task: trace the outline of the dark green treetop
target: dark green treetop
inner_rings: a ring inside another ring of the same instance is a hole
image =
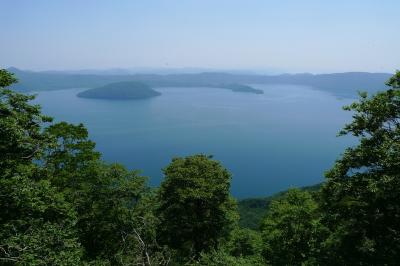
[[[124,246],[129,246],[133,249],[137,240],[131,235],[138,233],[136,229],[141,226],[141,218],[136,215],[135,208],[142,197],[145,197],[149,190],[146,184],[147,179],[139,175],[138,171],[130,171],[121,165],[117,164],[108,165],[100,160],[100,154],[95,149],[95,143],[89,139],[87,130],[82,124],[74,125],[62,122],[49,126],[45,131],[51,141],[43,157],[44,172],[57,187],[74,206],[78,214],[77,228],[80,242],[84,248],[84,259],[88,261],[99,259],[117,266],[120,260],[127,260],[128,253],[124,252]],[[130,255],[130,259],[136,260],[137,258]]]
[[[312,260],[315,247],[318,242],[319,235],[322,227],[319,222],[318,204],[309,192],[296,189],[291,189],[281,197],[271,202],[269,209],[261,227],[264,245],[263,249],[263,253],[266,261],[273,265],[302,265]]]
[[[161,222],[160,233],[160,241],[179,251],[181,257],[197,257],[202,251],[206,251],[217,248],[220,242],[229,237],[230,230],[237,220],[236,205],[230,195],[230,173],[218,162],[205,155],[195,155],[182,158],[176,158],[172,160],[171,164],[164,169],[165,179],[159,190],[159,203],[158,214]]]
[[[42,128],[43,123],[52,121],[49,117],[42,115],[38,105],[32,105],[28,102],[35,96],[23,95],[6,88],[17,81],[12,74],[4,70],[0,70],[0,169],[2,169],[2,174],[6,174],[5,171],[12,172],[16,170],[15,167],[21,164],[30,164],[32,159],[36,158],[44,148],[46,141],[46,136],[42,134]]]
[[[326,249],[326,260],[332,263],[340,264],[345,262],[352,265],[377,264],[395,265],[400,259],[400,118],[400,72],[397,72],[387,83],[388,89],[370,97],[365,93],[361,93],[359,101],[344,108],[353,112],[353,121],[344,127],[340,135],[350,134],[359,139],[359,145],[347,149],[335,165],[327,174],[327,183],[323,188],[321,209],[325,210],[324,223],[331,229],[331,234],[325,243]]]
[[[100,155],[95,149],[95,143],[89,140],[86,128],[82,125],[74,125],[63,122],[49,125],[51,119],[41,114],[39,106],[29,103],[35,97],[17,93],[5,87],[16,81],[10,73],[1,69],[0,77],[0,208],[3,210],[0,215],[0,264],[21,265],[78,265],[82,262],[97,265],[121,265],[127,263],[139,263],[164,260],[164,253],[159,253],[159,248],[155,243],[155,219],[151,208],[144,209],[141,200],[149,197],[150,190],[146,185],[146,179],[136,171],[129,171],[119,164],[109,165],[100,160]]]
[[[43,123],[51,121],[51,119],[41,114],[39,106],[32,105],[28,102],[35,97],[16,93],[6,88],[17,80],[5,70],[0,70],[0,207],[1,211],[0,218],[0,264],[5,265],[74,265],[79,264],[82,252],[82,248],[77,240],[75,225],[77,221],[76,213],[72,205],[65,200],[64,195],[56,190],[51,183],[38,173],[38,166],[33,162],[42,155],[47,143],[48,138],[42,131]]]

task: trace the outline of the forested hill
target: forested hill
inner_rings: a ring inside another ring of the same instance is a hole
[[[254,229],[258,229],[263,219],[268,211],[269,206],[271,202],[280,198],[286,194],[288,190],[285,190],[272,195],[271,196],[254,198],[249,198],[243,199],[238,201],[238,209],[240,216],[239,222],[241,227],[246,228]],[[311,186],[301,187],[300,189],[304,191],[313,192],[318,191],[321,187],[322,184],[318,184]]]
[[[79,93],[78,96],[84,98],[104,99],[115,100],[145,99],[161,95],[161,93],[157,92],[147,85],[140,82],[132,81],[127,82],[122,82],[112,83],[107,85],[92,89],[87,90]]]
[[[10,68],[9,71],[15,73],[19,79],[19,83],[14,85],[13,88],[22,91],[50,90],[74,88],[92,88],[106,85],[113,82],[130,81],[140,81],[152,87],[218,87],[222,84],[289,84],[309,86],[345,97],[352,97],[356,95],[358,90],[362,90],[370,92],[375,92],[386,88],[384,84],[391,75],[384,73],[349,72],[345,73],[323,74],[316,75],[310,74],[285,74],[272,76],[262,75],[237,74],[219,73],[214,72],[193,74],[171,74],[167,75],[149,74],[118,75],[73,74],[61,72],[40,72],[24,71],[14,68]]]

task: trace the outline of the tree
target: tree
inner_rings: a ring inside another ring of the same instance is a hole
[[[233,256],[223,249],[213,250],[207,253],[201,253],[199,259],[187,265],[194,266],[205,266],[203,265],[212,266],[228,266],[226,265],[233,266],[262,266],[266,265],[262,259],[258,257],[253,256],[245,257],[237,257]]]
[[[291,189],[280,198],[271,202],[269,209],[261,227],[264,245],[263,252],[266,261],[273,265],[302,265],[312,259],[314,250],[320,236],[321,227],[319,220],[318,206],[312,196],[309,192],[296,189]]]
[[[128,246],[132,249],[142,244],[137,241],[138,234],[142,238],[148,237],[137,228],[142,228],[141,217],[135,214],[135,209],[141,199],[150,192],[146,184],[146,178],[139,175],[138,171],[129,171],[121,165],[117,164],[108,165],[100,161],[100,154],[95,149],[95,143],[89,139],[87,130],[82,124],[75,125],[62,122],[49,126],[45,131],[51,141],[46,150],[42,160],[43,170],[54,185],[65,195],[66,199],[74,205],[78,215],[77,227],[80,242],[84,248],[84,260],[91,261],[98,258],[115,265],[126,259],[127,253],[123,251]]]
[[[169,264],[174,253],[166,246],[161,246],[157,241],[157,225],[159,224],[159,220],[155,214],[155,210],[158,204],[155,191],[153,190],[149,193],[144,194],[140,200],[136,205],[132,213],[131,226],[127,228],[127,230],[122,233],[123,239],[123,245],[116,255],[117,261],[121,262],[120,265],[144,265],[148,266],[155,265],[169,265]]]
[[[42,131],[43,124],[52,120],[42,115],[38,106],[28,104],[33,97],[16,93],[6,88],[8,86],[16,82],[15,78],[5,70],[0,70],[0,207],[1,211],[0,218],[0,261],[2,265],[74,265],[79,264],[82,252],[75,229],[76,215],[73,207],[65,200],[64,196],[55,189],[50,182],[38,173],[38,167],[33,160],[39,158],[43,151],[47,141],[47,137]]]
[[[158,195],[159,199],[159,207],[157,212],[160,219],[159,234],[160,242],[169,246],[178,251],[179,257],[186,258],[192,257],[197,258],[202,251],[208,251],[217,248],[221,241],[227,239],[231,230],[237,219],[236,206],[230,195],[230,175],[228,171],[222,167],[220,163],[204,155],[195,155],[184,158],[177,158],[173,159],[170,165],[164,169],[165,180],[161,185]]]
[[[257,257],[261,255],[262,249],[262,242],[261,235],[257,231],[245,228],[244,229],[238,228],[231,232],[231,236],[227,245],[227,249],[232,256],[239,257],[253,257],[251,256]]]
[[[77,238],[77,234],[75,228],[76,218],[76,214],[72,206],[66,202],[62,194],[57,192],[47,180],[35,181],[26,176],[19,175],[6,179],[4,178],[0,179],[0,208],[3,212],[0,216],[0,264],[11,265],[15,264],[20,265],[78,265],[82,254],[82,250]]]
[[[400,72],[398,72],[386,83],[390,88],[371,97],[361,92],[359,101],[348,106],[344,109],[353,112],[353,121],[345,126],[339,135],[352,135],[360,141],[357,146],[346,149],[343,155],[327,174],[327,182],[323,188],[322,199],[322,209],[326,210],[324,217],[324,222],[331,232],[330,237],[324,242],[326,255],[325,261],[332,264],[371,265],[396,265],[400,259],[400,121]]]
[[[75,125],[64,122],[48,125],[52,119],[41,114],[39,106],[29,103],[34,97],[14,92],[6,88],[17,80],[5,70],[0,70],[0,207],[3,211],[0,216],[0,255],[1,263],[39,265],[77,265],[80,261],[91,264],[104,264],[120,265],[124,263],[142,263],[146,266],[150,260],[161,265],[167,252],[156,244],[155,237],[156,219],[153,213],[154,208],[149,208],[148,198],[155,198],[146,184],[146,178],[139,175],[138,171],[130,171],[118,164],[108,165],[100,160],[100,153],[95,150],[95,143],[89,140],[87,130],[82,124]]]
[[[29,101],[35,97],[14,92],[7,87],[17,82],[16,78],[10,73],[4,69],[0,69],[0,174],[4,176],[15,172],[17,167],[32,163],[32,159],[37,158],[46,143],[46,136],[42,134],[42,127],[44,123],[51,121],[51,118],[42,115],[39,106],[29,104]]]

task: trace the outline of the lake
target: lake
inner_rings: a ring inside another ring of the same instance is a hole
[[[212,88],[155,88],[163,94],[152,99],[127,101],[111,101],[79,98],[75,95],[83,89],[74,89],[43,92],[39,92],[35,102],[41,104],[45,114],[55,117],[57,121],[66,121],[74,123],[84,123],[89,130],[90,138],[97,143],[97,148],[103,155],[103,159],[109,162],[119,162],[131,169],[140,169],[149,179],[149,184],[158,186],[163,177],[161,168],[167,166],[173,157],[201,153],[212,155],[224,165],[232,174],[232,192],[235,197],[242,198],[268,195],[288,188],[315,184],[322,181],[324,172],[332,166],[345,147],[354,144],[354,140],[348,137],[335,137],[338,132],[351,118],[351,114],[342,110],[342,106],[351,103],[353,99],[340,99],[333,95],[307,87],[292,85],[252,85],[258,89],[262,89],[264,94],[235,93],[228,90]]]

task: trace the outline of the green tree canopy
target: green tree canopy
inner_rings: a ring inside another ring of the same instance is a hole
[[[284,195],[278,199],[271,202],[269,209],[261,227],[264,245],[264,256],[266,260],[273,265],[300,265],[312,259],[315,245],[318,241],[319,233],[321,227],[319,220],[318,206],[312,196],[309,192],[296,189],[291,189]]]
[[[79,264],[82,252],[76,233],[75,226],[77,219],[73,206],[66,201],[63,195],[54,188],[51,183],[38,173],[38,167],[32,160],[38,159],[44,150],[48,139],[42,130],[43,124],[52,120],[42,115],[39,106],[28,104],[33,97],[16,93],[6,88],[17,80],[11,74],[4,70],[0,70],[0,207],[1,211],[0,220],[0,264],[5,265],[74,265]]]
[[[260,256],[262,251],[262,243],[261,234],[257,231],[245,228],[237,228],[231,232],[231,237],[227,245],[228,250],[231,255],[237,257]]]
[[[5,70],[0,69],[0,170],[2,175],[11,174],[16,171],[16,167],[25,164],[31,164],[32,159],[36,158],[43,149],[46,142],[46,136],[42,134],[42,129],[43,123],[51,121],[51,118],[42,115],[38,105],[32,105],[28,102],[35,97],[14,92],[6,87],[11,85],[17,81],[12,74]]]
[[[187,265],[194,266],[228,266],[226,265],[233,266],[262,266],[266,265],[262,259],[258,257],[251,256],[247,257],[237,257],[233,256],[224,250],[221,249],[217,250],[213,250],[207,253],[201,253],[199,259],[192,263]]]
[[[137,239],[138,227],[142,228],[141,221],[142,217],[136,215],[135,208],[142,197],[150,192],[146,184],[147,179],[139,175],[138,171],[130,171],[121,165],[117,164],[108,165],[100,160],[100,154],[95,149],[95,143],[88,138],[88,131],[82,124],[75,125],[62,122],[47,127],[45,133],[51,141],[42,157],[43,171],[57,188],[62,191],[68,201],[74,205],[78,215],[77,228],[80,242],[84,248],[84,259],[88,261],[96,259],[101,259],[115,265],[121,259],[126,260],[129,252],[124,252],[126,245],[133,249],[138,244]],[[135,260],[138,259],[130,253],[130,259]],[[140,237],[146,238],[145,234]]]
[[[168,245],[172,248],[178,250],[181,256],[185,257],[198,256],[202,251],[206,251],[217,248],[219,243],[228,237],[231,230],[237,219],[236,205],[230,195],[230,174],[218,161],[212,160],[209,156],[201,155],[196,155],[183,158],[177,158],[173,159],[170,165],[164,169],[165,179],[159,190],[159,204],[158,213],[160,220],[159,234],[161,242]]]
[[[138,171],[130,171],[118,164],[108,165],[100,160],[100,154],[95,149],[95,143],[89,140],[86,128],[82,125],[74,125],[63,122],[49,125],[51,118],[42,115],[39,106],[29,103],[34,97],[14,92],[6,88],[17,80],[5,70],[0,70],[0,207],[2,211],[0,217],[0,263],[27,265],[77,265],[81,262],[120,265],[128,262],[159,261],[164,258],[155,242],[155,230],[156,220],[152,212],[154,208],[143,208],[149,204],[141,201],[142,198],[147,199],[151,193],[146,184],[146,178],[139,175]]]
[[[0,265],[7,265],[74,265],[78,265],[82,254],[82,250],[77,238],[75,227],[77,220],[76,214],[72,206],[66,202],[62,194],[56,191],[47,180],[34,181],[27,176],[18,175],[7,179],[3,178],[0,179],[0,208],[3,212],[0,216]]]
[[[361,92],[359,101],[344,108],[353,112],[353,121],[344,127],[340,135],[352,135],[360,140],[358,145],[347,149],[331,170],[327,174],[327,184],[323,187],[322,208],[325,212],[324,222],[330,229],[332,233],[326,242],[327,261],[338,264],[346,263],[353,265],[396,265],[400,259],[400,118],[400,72],[397,72],[387,83],[390,88],[371,97]]]

